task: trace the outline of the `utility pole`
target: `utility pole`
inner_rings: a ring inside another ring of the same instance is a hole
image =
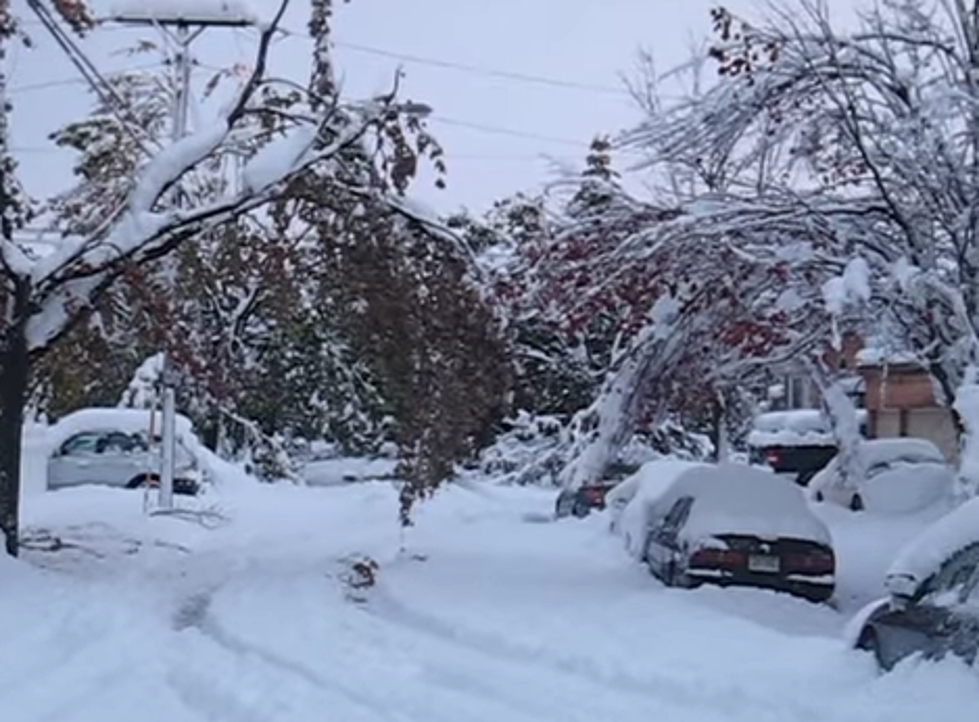
[[[172,141],[177,142],[187,136],[192,86],[192,44],[209,28],[237,28],[254,26],[257,18],[244,15],[239,16],[216,9],[207,9],[207,3],[201,2],[195,15],[179,9],[168,11],[165,7],[155,10],[144,0],[127,0],[118,3],[110,19],[117,24],[153,27],[162,33],[175,47],[173,62],[175,88],[172,111]],[[177,381],[170,354],[164,349],[162,371],[160,381],[162,388],[160,487],[158,504],[163,509],[172,509],[174,505],[174,479],[176,448],[176,391]],[[185,199],[181,190],[178,186],[175,190],[175,204],[179,207]]]

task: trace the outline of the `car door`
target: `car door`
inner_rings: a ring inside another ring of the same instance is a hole
[[[945,651],[955,654],[970,664],[974,663],[979,652],[979,549],[970,560],[969,564],[962,567],[951,592],[955,596],[948,601],[949,618],[946,623]]]
[[[646,546],[646,558],[651,570],[661,577],[670,565],[675,562],[679,552],[678,538],[679,532],[688,517],[694,502],[693,497],[685,496],[675,501],[664,516],[651,526]]]
[[[920,597],[901,607],[882,615],[878,622],[885,632],[881,638],[881,655],[889,667],[901,659],[918,653],[929,659],[938,659],[952,653],[970,662],[974,661],[979,640],[979,543],[960,550],[948,558],[927,582]]]
[[[97,432],[83,432],[75,435],[66,440],[54,453],[48,462],[47,474],[48,488],[61,488],[92,483],[93,478],[93,466],[96,460],[96,454],[99,440],[102,434]]]

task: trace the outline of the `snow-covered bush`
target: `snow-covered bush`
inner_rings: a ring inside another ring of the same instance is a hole
[[[507,422],[507,430],[498,436],[495,442],[480,452],[478,470],[485,475],[495,477],[502,483],[559,486],[559,474],[571,457],[573,446],[567,424],[558,417],[546,415],[536,416],[522,410]],[[637,468],[648,461],[664,458],[698,461],[708,459],[713,451],[710,442],[705,436],[690,433],[676,423],[667,422],[655,427],[638,430],[622,447],[606,469],[606,473]]]

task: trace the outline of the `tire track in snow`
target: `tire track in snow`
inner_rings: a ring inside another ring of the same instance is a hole
[[[365,612],[394,626],[401,627],[503,662],[536,668],[544,666],[559,674],[573,678],[579,686],[589,684],[611,689],[620,694],[688,710],[711,710],[717,717],[731,722],[742,717],[753,722],[784,722],[787,718],[814,722],[830,718],[822,705],[781,697],[773,698],[763,692],[755,692],[734,684],[720,684],[717,677],[687,680],[661,675],[640,678],[617,669],[611,672],[588,658],[575,656],[555,657],[494,635],[455,627],[434,616],[412,609],[381,589],[375,589],[368,604],[361,607]],[[862,715],[846,713],[842,719],[862,720]],[[840,720],[839,711],[835,709],[831,719]]]
[[[345,722],[356,722],[360,720],[389,720],[397,722],[400,718],[369,696],[342,685],[302,663],[284,656],[232,633],[221,624],[210,609],[216,588],[187,596],[173,615],[174,630],[179,634],[195,632],[213,645],[240,660],[253,660],[266,669],[293,683],[297,682],[317,693],[346,700],[353,708],[342,715]],[[268,722],[270,716],[242,703],[238,695],[218,692],[222,680],[216,678],[210,682],[174,669],[168,679],[177,694],[187,706],[204,715],[209,722]],[[350,716],[355,709],[367,715]]]

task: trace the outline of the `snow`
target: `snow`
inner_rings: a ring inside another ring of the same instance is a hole
[[[695,462],[670,459],[648,461],[635,473],[625,479],[606,494],[605,503],[611,517],[612,530],[623,535],[630,553],[639,554],[648,529],[650,505],[667,492],[681,474],[691,469],[706,465]]]
[[[397,460],[382,458],[365,458],[347,458],[325,459],[307,462],[303,467],[300,473],[303,479],[309,484],[315,486],[326,486],[337,485],[359,481],[390,479],[394,478],[394,472],[397,465]]]
[[[837,442],[829,418],[819,409],[798,409],[786,411],[770,412],[761,414],[755,419],[752,431],[748,435],[747,443],[757,448],[776,446],[835,446]],[[866,419],[866,410],[857,410],[858,423],[864,423]]]
[[[822,286],[823,299],[829,313],[834,316],[842,315],[848,306],[868,302],[872,297],[871,280],[871,270],[868,263],[863,259],[858,257],[848,261],[841,276],[828,279]]]
[[[898,438],[862,440],[856,450],[859,457],[858,469],[863,470],[858,478],[848,479],[844,489],[839,472],[839,457],[835,458],[810,481],[808,491],[811,496],[822,494],[824,500],[848,508],[853,493],[859,493],[867,511],[888,514],[905,514],[918,512],[934,505],[946,506],[951,502],[954,489],[954,473],[935,444],[925,439],[903,437]]]
[[[683,497],[692,496],[695,500],[689,516],[680,533],[692,545],[717,534],[746,534],[769,538],[791,538],[811,540],[829,545],[833,541],[826,525],[810,511],[803,493],[799,487],[774,474],[751,467],[731,464],[725,464],[718,466],[704,466],[684,472],[659,502],[667,508]]]
[[[954,405],[955,409],[962,421],[966,431],[960,460],[961,493],[974,496],[979,486],[979,384],[975,383],[974,379],[969,379],[968,383],[964,383],[957,389]],[[975,370],[970,368],[970,376],[974,376]]]
[[[783,595],[755,590],[667,590],[618,550],[597,516],[577,523],[529,524],[522,521],[528,511],[549,509],[553,495],[536,489],[479,485],[471,489],[450,487],[425,504],[401,554],[396,492],[380,484],[326,489],[235,483],[226,485],[220,502],[229,522],[211,531],[175,518],[144,516],[137,496],[120,490],[82,489],[28,498],[24,513],[27,532],[48,531],[75,545],[56,552],[25,550],[24,561],[0,560],[0,693],[8,718],[21,722],[121,722],[137,715],[144,722],[340,720],[347,722],[552,722],[668,720],[675,722],[844,722],[863,720],[956,722],[979,702],[979,677],[954,661],[906,665],[882,677],[867,656],[847,650],[838,637],[849,615]],[[380,563],[376,587],[354,592],[343,582],[352,556],[368,554]]]
[[[319,128],[312,125],[305,125],[291,129],[284,135],[265,145],[246,163],[243,174],[243,187],[247,193],[258,193],[277,183],[292,170],[300,166],[303,160],[313,148],[319,134]]]
[[[941,564],[956,552],[979,543],[979,498],[973,498],[925,529],[901,550],[888,571],[888,586],[896,589],[899,585],[904,588],[918,586],[939,570]]]
[[[171,22],[180,20],[195,23],[212,23],[255,25],[261,25],[260,17],[249,0],[115,0],[108,15],[113,19]]]

